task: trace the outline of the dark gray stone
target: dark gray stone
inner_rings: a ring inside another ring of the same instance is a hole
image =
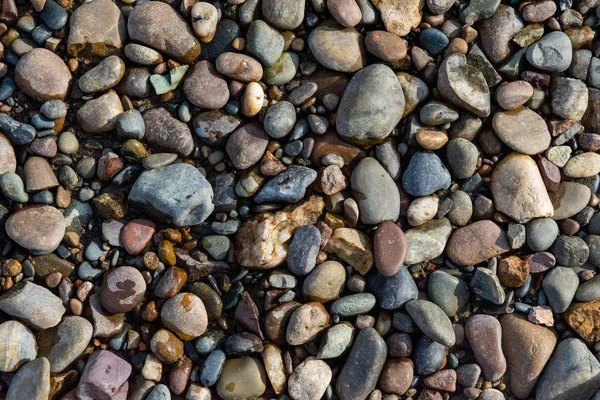
[[[446,189],[450,186],[451,180],[450,174],[438,156],[432,152],[416,152],[412,157],[407,168],[402,177],[402,186],[407,193],[417,197],[429,195],[441,189]]]
[[[258,193],[255,198],[255,203],[270,202],[279,202],[296,203],[303,199],[307,187],[317,178],[317,172],[310,168],[296,165],[292,165],[287,169],[280,173],[265,184]]]
[[[370,288],[377,299],[378,306],[386,310],[394,310],[400,308],[409,301],[417,299],[418,295],[418,289],[410,273],[406,267],[402,267],[397,273],[389,277],[385,277],[379,273],[372,275],[369,281]]]
[[[316,258],[320,249],[321,239],[321,232],[313,225],[304,225],[299,227],[294,231],[294,235],[287,252],[287,264],[290,271],[297,275],[304,276],[311,272],[314,268],[316,264]]]

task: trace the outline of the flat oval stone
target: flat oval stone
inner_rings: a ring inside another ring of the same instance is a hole
[[[384,276],[392,276],[399,271],[405,261],[408,250],[408,243],[405,234],[399,226],[390,221],[383,221],[377,227],[374,237],[373,245],[375,262],[378,272]]]
[[[544,119],[536,113],[527,108],[522,107],[511,111],[498,112],[493,116],[492,123],[493,129],[501,140],[511,148],[521,153],[531,155],[540,153],[546,150],[550,145],[551,136]]]
[[[92,93],[105,91],[117,85],[123,77],[125,73],[125,64],[121,58],[117,56],[111,56],[102,60],[100,63],[80,77],[78,81],[79,88],[86,93]]]
[[[357,202],[359,209],[359,216],[361,223],[369,225],[374,225],[386,220],[395,221],[398,219],[400,210],[400,194],[395,183],[389,174],[376,159],[368,157],[360,161],[352,173],[351,178],[351,185],[353,196]]]
[[[150,66],[160,64],[163,60],[162,55],[155,50],[149,47],[134,43],[130,43],[125,46],[124,51],[125,56],[130,60],[138,64],[142,65],[146,65]]]
[[[503,315],[499,319],[502,330],[502,347],[507,361],[509,377],[513,394],[519,398],[527,398],[533,390],[537,381],[557,342],[557,335],[553,330],[530,322],[524,317],[516,313]]]
[[[21,246],[35,254],[46,254],[55,250],[60,244],[65,233],[66,225],[62,213],[52,206],[40,206],[20,210],[11,215],[6,222],[5,228],[8,236]]]
[[[4,135],[0,134],[0,176],[6,172],[16,172],[16,159],[13,147],[12,147],[11,143]]]
[[[455,53],[446,57],[439,68],[437,86],[441,96],[456,105],[480,117],[487,117],[490,113],[490,104],[491,100],[488,85],[481,71],[475,66],[469,63],[464,55],[459,53]]]
[[[401,268],[397,273],[391,276],[384,276],[379,273],[372,275],[369,281],[369,285],[377,300],[377,304],[384,310],[392,310],[397,309],[403,306],[408,302],[412,300],[416,300],[418,296],[418,290],[413,278],[407,268]]]
[[[145,137],[151,147],[160,151],[176,153],[182,156],[187,156],[192,153],[194,146],[192,135],[188,126],[183,122],[175,118],[164,107],[157,107],[149,110],[143,113],[144,124],[146,128],[145,133]]]
[[[45,357],[49,360],[51,373],[59,373],[64,370],[84,352],[89,343],[92,338],[93,330],[92,324],[84,318],[77,316],[66,316],[57,326],[43,331],[38,335],[39,351],[40,356]]]
[[[590,398],[597,390],[600,385],[600,364],[594,355],[581,340],[573,338],[568,338],[559,343],[547,364],[537,384],[535,395],[537,399],[558,400],[566,400],[569,398]]]
[[[388,67],[382,64],[375,64],[362,69],[354,75],[345,90],[339,105],[336,120],[336,129],[343,139],[351,143],[363,146],[380,143],[388,136],[401,119],[404,112],[404,97],[402,89],[393,71]],[[375,120],[372,115],[379,115]]]
[[[546,190],[544,183],[534,160],[529,156],[517,153],[512,153],[507,156],[496,166],[491,179],[490,188],[493,196],[495,208],[522,224],[534,218],[554,216],[554,208]]]
[[[490,315],[480,314],[472,316],[468,319],[465,325],[465,333],[479,365],[481,366],[484,376],[487,380],[494,381],[498,380],[503,376],[506,371],[506,360],[502,348],[502,331],[501,326],[497,319]]]
[[[36,358],[37,354],[37,348],[36,339],[32,332],[24,325],[18,321],[10,320],[0,324],[0,335],[4,338],[0,343],[0,371],[5,372],[14,372],[22,365],[27,362]]]
[[[258,58],[264,66],[272,66],[280,57],[284,49],[285,40],[281,34],[275,29],[271,27],[265,22],[260,20],[257,20],[253,22],[248,30],[246,40],[246,50],[251,54]]]
[[[196,338],[205,332],[208,324],[208,319],[205,307],[202,301],[199,297],[191,293],[179,293],[166,301],[161,310],[161,320],[164,326],[176,333],[182,340],[188,341]]]
[[[303,199],[307,189],[314,181],[317,177],[317,172],[310,168],[297,165],[292,165],[285,170],[281,172],[276,176],[267,182],[259,191],[254,198],[256,203],[271,202],[279,202],[296,203]]]
[[[61,299],[55,295],[48,289],[28,281],[22,281],[17,284],[0,296],[0,310],[9,315],[24,322],[34,329],[41,330],[50,328],[56,326],[60,322],[62,317],[66,310],[62,303]]]
[[[337,379],[335,389],[337,394],[341,399],[350,400],[354,400],[365,399],[376,386],[380,374],[383,368],[387,355],[387,348],[384,340],[374,328],[370,327],[366,327],[359,332],[349,355]]]
[[[401,60],[406,56],[407,50],[406,42],[401,38],[394,34],[383,30],[369,31],[365,37],[365,46],[367,51],[387,62],[397,62]]]
[[[590,188],[588,186],[575,182],[561,182],[556,190],[548,193],[554,209],[553,219],[557,221],[574,216],[587,206],[590,200],[591,194]]]
[[[600,154],[593,152],[585,152],[571,157],[562,170],[563,174],[568,177],[575,178],[582,178],[591,177],[600,173]]]
[[[331,312],[340,316],[341,317],[348,317],[368,313],[376,304],[376,299],[374,295],[370,293],[359,293],[355,294],[351,294],[343,297],[335,301],[331,306]]]
[[[106,276],[105,281],[101,287],[100,298],[102,305],[106,310],[114,314],[128,312],[134,309],[143,300],[146,289],[146,283],[141,273],[136,268],[128,266],[123,266],[110,271]]]
[[[303,283],[302,292],[306,301],[314,301],[324,303],[339,298],[342,293],[346,279],[346,272],[344,267],[336,261],[327,261],[318,265],[306,278]]]
[[[218,72],[231,78],[244,82],[256,82],[260,81],[263,75],[263,69],[260,63],[252,57],[242,54],[231,52],[226,52],[218,56],[216,60],[216,68]]]
[[[190,63],[196,59],[200,53],[200,45],[197,39],[194,37],[190,27],[171,6],[165,3],[157,1],[151,1],[145,3],[136,5],[128,15],[127,26],[129,35],[132,40],[145,44],[179,60],[184,63]]]
[[[446,249],[447,254],[451,261],[459,265],[467,266],[476,264],[486,261],[492,257],[505,253],[511,249],[506,232],[498,225],[492,221],[488,220],[482,220],[455,230],[450,237]]]
[[[438,305],[449,317],[455,316],[459,310],[463,308],[468,301],[470,295],[468,286],[465,281],[441,270],[437,270],[430,273],[428,284],[428,295],[431,301]]]
[[[455,334],[450,320],[443,310],[434,303],[426,300],[413,300],[406,303],[406,309],[409,314],[415,323],[423,333],[436,342],[449,346],[455,345]]]
[[[225,363],[220,377],[216,385],[216,389],[220,398],[227,400],[233,400],[241,398],[253,398],[260,397],[264,392],[266,388],[266,375],[264,366],[261,360],[249,357],[228,359]]]
[[[557,237],[559,233],[559,227],[553,219],[549,218],[538,218],[540,219],[535,219],[526,224],[526,233],[527,243],[530,249],[540,252],[547,250],[550,247]]]
[[[538,41],[528,47],[526,55],[527,61],[533,66],[543,71],[554,72],[562,72],[568,69],[571,64],[572,58],[572,44],[570,39],[565,33],[558,31],[554,31],[545,35]]]
[[[514,81],[501,85],[496,92],[496,97],[499,105],[506,110],[514,110],[525,104],[533,95],[533,88],[529,82],[523,81]]]
[[[328,68],[335,71],[346,72],[354,72],[363,68],[366,61],[365,49],[363,39],[359,32],[352,27],[344,28],[330,21],[328,21],[313,29],[310,34],[308,40],[308,44],[312,53],[319,63]]]
[[[229,90],[226,82],[216,70],[213,64],[208,61],[204,60],[194,65],[190,71],[186,76],[183,86],[184,93],[190,102],[198,107],[212,110],[221,108],[225,106],[229,99]]]
[[[28,52],[20,58],[15,68],[15,82],[23,92],[37,101],[42,102],[55,99],[63,100],[66,96],[69,88],[71,77],[71,73],[61,58],[54,53],[44,48],[37,48]]]

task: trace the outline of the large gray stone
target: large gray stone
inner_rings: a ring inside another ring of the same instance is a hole
[[[395,221],[398,219],[400,210],[400,194],[394,181],[389,174],[376,159],[368,157],[360,161],[352,173],[351,178],[351,186],[354,198],[358,205],[360,213],[359,214],[361,222],[365,224],[374,225],[386,220]]]
[[[214,208],[212,187],[200,172],[189,164],[179,163],[152,170],[143,172],[134,185],[129,195],[129,201],[147,213],[163,222],[180,226],[196,225],[202,223],[212,212]]]
[[[9,315],[17,319],[22,321],[34,329],[47,329],[56,326],[60,322],[62,317],[66,310],[60,298],[56,296],[48,289],[28,281],[24,281],[17,284],[0,296],[0,310]]]
[[[600,364],[594,355],[580,339],[569,338],[559,343],[544,370],[538,382],[536,392],[536,399],[555,400],[589,399],[600,387]]]
[[[403,115],[405,102],[402,88],[393,71],[388,67],[382,64],[374,64],[361,70],[354,75],[347,87],[339,105],[336,121],[336,129],[343,138],[349,142],[360,145],[370,145],[382,142],[399,122]]]
[[[19,369],[10,383],[6,397],[6,400],[21,400],[26,398],[28,400],[48,400],[50,392],[50,365],[48,360],[42,357],[29,362]]]

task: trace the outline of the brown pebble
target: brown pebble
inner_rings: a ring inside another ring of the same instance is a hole
[[[391,221],[383,221],[378,226],[374,236],[374,254],[375,262],[378,272],[385,276],[393,276],[399,271],[405,261],[408,249],[408,243],[404,233],[400,227]]]

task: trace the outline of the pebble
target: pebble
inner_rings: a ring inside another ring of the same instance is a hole
[[[423,333],[436,342],[449,346],[455,345],[455,335],[450,320],[443,310],[434,303],[424,300],[410,300],[406,305],[406,309],[409,314],[415,323]]]
[[[382,221],[377,227],[374,238],[373,244],[374,258],[375,264],[379,273],[384,276],[393,276],[400,270],[406,258],[408,250],[408,243],[405,234],[399,226],[389,221]]]
[[[304,281],[302,288],[303,297],[308,301],[314,301],[324,303],[339,298],[343,292],[344,284],[346,280],[346,272],[343,266],[339,263],[335,261],[327,261],[320,264],[310,272]]]
[[[13,378],[8,389],[6,396],[6,400],[16,400],[26,393],[28,398],[35,400],[44,400],[48,398],[50,393],[50,365],[47,359],[42,357],[35,360],[28,362],[19,369]]]
[[[71,74],[63,61],[55,54],[48,50],[42,48],[38,48],[30,51],[21,58],[15,67],[15,81],[19,88],[26,94],[39,102],[43,102],[49,100],[63,100],[66,96],[71,80]]]
[[[199,336],[206,331],[208,320],[206,310],[202,301],[199,297],[191,293],[179,293],[166,301],[161,310],[161,320],[164,326],[172,330],[183,340],[191,340]]]
[[[295,230],[293,239],[288,249],[287,265],[291,272],[301,276],[309,274],[314,268],[316,264],[317,253],[319,252],[321,240],[321,232],[313,225],[305,225],[299,227]]]
[[[48,359],[50,371],[55,374],[63,371],[84,352],[89,343],[92,338],[93,330],[92,324],[87,320],[78,316],[66,316],[58,325],[53,328],[42,331],[38,336],[39,355]]]
[[[551,137],[544,120],[539,115],[527,108],[518,108],[509,112],[497,112],[494,116],[492,122],[493,129],[501,140],[511,148],[521,153],[531,155],[540,153],[546,150],[550,144]],[[527,129],[527,134],[523,134],[523,129]]]
[[[227,142],[226,151],[235,167],[240,170],[245,169],[253,165],[259,161],[267,147],[268,141],[268,137],[262,129],[262,128],[255,124],[248,124],[238,129],[232,133]]]
[[[354,329],[349,323],[340,323],[327,329],[322,339],[317,358],[322,359],[327,359],[336,358],[350,351],[354,339],[355,333]]]
[[[571,64],[572,58],[572,45],[570,39],[565,33],[555,31],[547,34],[541,39],[529,47],[526,54],[527,60],[531,65],[543,71],[552,72],[562,72],[568,69]]]
[[[357,145],[367,145],[380,143],[389,135],[394,127],[400,120],[404,111],[404,99],[401,86],[390,68],[379,63],[365,68],[355,74],[345,90],[340,103],[336,119],[336,129],[343,138]],[[371,117],[374,113],[380,116],[375,122]],[[380,93],[375,99],[371,94]],[[393,99],[392,103],[383,99]]]
[[[88,360],[82,373],[76,391],[78,399],[87,400],[102,398],[109,398],[119,391],[123,386],[127,386],[127,380],[132,372],[132,368],[130,364],[118,356],[106,350],[99,350],[92,353]]]
[[[268,202],[278,202],[297,203],[303,198],[309,185],[317,178],[317,173],[312,169],[302,166],[292,165],[269,181],[262,187],[254,198],[257,203]]]
[[[98,56],[105,57],[116,53],[122,48],[127,37],[127,27],[125,18],[120,9],[115,4],[108,0],[102,0],[92,3],[87,3],[83,4],[75,10],[71,16],[69,34],[67,44],[67,49],[70,55],[76,57],[81,53],[82,56]]]
[[[572,269],[565,267],[557,266],[550,271],[542,282],[542,286],[547,297],[550,305],[555,312],[560,313],[564,313],[571,303],[576,293],[579,282],[577,275]]]
[[[120,100],[116,92],[110,90],[109,92],[95,99],[87,101],[77,112],[77,119],[81,125],[84,131],[91,133],[103,133],[108,132],[114,129],[118,116],[124,111]]]
[[[408,35],[411,29],[415,29],[421,21],[422,13],[424,2],[416,0],[408,0],[410,1],[400,3],[393,0],[376,0],[372,2],[381,14],[381,18],[385,26],[387,31],[395,34],[401,37]]]
[[[184,82],[183,87],[184,92],[188,100],[196,106],[207,109],[218,109],[224,107],[229,99],[229,91],[227,87],[227,83],[217,71],[214,65],[208,61],[201,61],[195,64],[187,75]]]
[[[498,278],[491,269],[479,267],[470,282],[470,285],[475,293],[481,297],[497,305],[502,305],[505,300],[505,293]]]
[[[190,15],[194,32],[200,39],[204,43],[208,43],[213,40],[217,29],[217,25],[219,18],[219,11],[212,4],[204,2],[199,2],[191,6]]]
[[[462,280],[442,270],[436,270],[429,275],[428,290],[428,295],[432,302],[439,306],[449,317],[455,316],[467,303],[469,299],[469,290],[467,284]]]
[[[553,216],[554,209],[546,190],[545,186],[536,164],[529,156],[513,152],[501,161],[494,171],[490,185],[496,209],[502,212],[522,224],[534,218]]]
[[[582,239],[576,236],[571,237],[560,234],[550,249],[550,251],[556,258],[558,264],[568,267],[579,267],[587,261],[589,257],[589,248],[586,242]]]
[[[384,341],[374,328],[368,327],[361,330],[357,336],[348,358],[337,379],[335,389],[338,396],[345,399],[355,399],[366,398],[371,391],[376,387],[377,380],[383,368],[387,353],[386,345]]]
[[[321,303],[313,302],[304,304],[299,307],[291,314],[285,335],[287,342],[292,345],[300,345],[308,342],[316,337],[321,331],[329,326],[330,322],[330,316]]]
[[[547,364],[540,378],[536,388],[536,398],[542,398],[552,400],[564,399],[566,394],[582,398],[590,398],[597,390],[600,385],[600,364],[584,343],[578,339],[572,338],[568,338],[559,343]]]
[[[254,56],[264,65],[268,67],[276,63],[282,54],[284,49],[284,38],[278,31],[270,26],[265,22],[261,20],[255,20],[250,26],[247,33],[247,41],[246,48],[248,52]]]
[[[175,58],[184,63],[188,63],[196,59],[200,53],[200,44],[193,36],[190,28],[179,16],[174,9],[167,4],[161,2],[151,1],[137,6],[129,13],[127,21],[127,30],[130,38],[135,41],[139,42]]]
[[[406,237],[408,245],[408,249],[405,261],[405,265],[413,265],[436,258],[443,252],[452,230],[450,222],[445,218],[431,220],[418,227],[407,230]]]
[[[51,206],[42,206],[31,208],[23,209],[11,215],[6,222],[6,232],[8,236],[21,246],[29,250],[35,254],[46,254],[55,250],[61,242],[64,235],[66,226],[63,215],[55,208]]]
[[[267,111],[264,120],[264,131],[271,137],[277,139],[286,136],[293,128],[296,122],[296,112],[293,104],[287,101],[279,101],[270,107]]]
[[[117,85],[123,77],[125,73],[125,64],[122,59],[117,56],[110,56],[103,60],[93,68],[80,77],[78,81],[79,88],[86,93],[93,93],[105,91]]]
[[[492,316],[480,314],[470,317],[465,325],[465,330],[466,336],[477,360],[482,369],[485,379],[492,381],[497,381],[503,376],[507,368],[506,360],[502,350],[502,333],[501,326],[497,319]]]
[[[590,280],[580,285],[577,290],[575,296],[575,300],[582,302],[588,302],[598,300],[600,300],[600,278],[595,277]]]
[[[378,305],[385,310],[393,310],[398,309],[405,305],[409,302],[417,299],[418,295],[417,287],[412,277],[407,268],[401,268],[397,273],[391,276],[384,276],[380,274],[373,275],[369,280],[369,287],[373,292],[377,300]]]
[[[575,178],[583,178],[595,176],[600,172],[600,155],[593,152],[584,152],[571,157],[562,170],[563,174],[568,177]]]
[[[441,96],[457,106],[466,110],[480,117],[487,117],[490,113],[490,95],[486,80],[480,70],[473,66],[469,65],[466,57],[463,54],[455,53],[445,58],[440,67],[438,74],[437,87]]]
[[[163,59],[161,54],[155,50],[149,47],[134,43],[130,43],[124,46],[124,53],[127,58],[136,63],[142,65],[156,65],[162,63]]]
[[[214,208],[212,187],[197,169],[187,164],[174,164],[143,172],[137,180],[129,194],[129,201],[136,205],[150,214],[156,215],[155,211],[159,211],[160,218],[164,221],[180,226],[195,225],[204,221],[212,212]]]
[[[526,226],[527,234],[526,233],[528,247],[534,251],[547,251],[559,235],[559,227],[553,219],[549,218],[540,218],[529,221]]]
[[[304,361],[295,367],[288,380],[288,392],[291,398],[295,400],[318,400],[322,398],[332,378],[332,372],[328,364],[321,360],[312,359]]]
[[[372,244],[370,238],[364,233],[352,228],[337,228],[331,236],[325,247],[325,252],[333,252],[338,257],[352,266],[358,272],[362,275],[366,274],[372,267],[374,263]]]
[[[5,339],[0,344],[0,371],[5,372],[14,372],[21,366],[27,362],[33,360],[37,357],[37,348],[36,339],[33,333],[24,325],[17,321],[9,320],[0,324],[0,332]]]
[[[406,56],[407,52],[406,44],[404,40],[393,34],[386,31],[378,30],[375,31],[371,31],[366,34],[364,41],[366,50],[384,61],[392,63],[400,61]]]
[[[416,152],[410,160],[409,164],[402,177],[402,188],[411,195],[416,197],[429,195],[441,189],[447,189],[450,185],[451,179],[450,174],[438,156],[432,152]]]
[[[553,219],[558,221],[575,215],[581,211],[589,202],[591,194],[590,190],[587,186],[574,182],[561,182],[555,191],[549,193],[554,209]]]
[[[400,208],[400,196],[396,184],[384,168],[373,158],[367,157],[360,161],[354,169],[350,179],[352,191],[359,208],[359,218],[362,223],[370,225],[375,225],[383,221],[388,220],[394,221],[398,219]]]
[[[258,397],[262,395],[266,388],[266,375],[264,366],[261,360],[251,357],[238,358],[228,359],[224,364],[221,375],[216,385],[216,389],[219,396],[226,400],[231,400],[243,397]]]
[[[287,30],[296,28],[302,23],[304,16],[305,0],[296,1],[294,0],[265,0],[262,4],[262,13],[266,20],[277,28]]]
[[[123,266],[113,270],[108,274],[100,292],[100,300],[104,308],[108,311],[114,314],[128,312],[134,309],[143,299],[146,288],[146,284],[142,275],[135,267]]]

